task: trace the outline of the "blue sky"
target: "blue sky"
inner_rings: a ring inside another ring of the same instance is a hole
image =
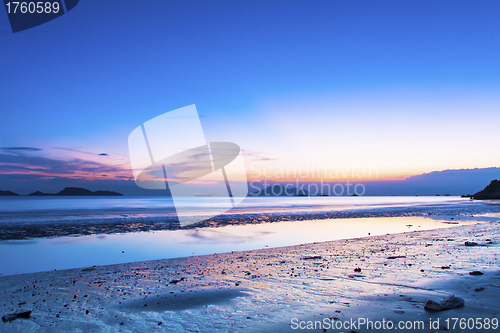
[[[42,150],[3,150],[0,154],[1,172],[22,173],[22,159],[50,159],[52,164],[71,162],[78,164],[75,170],[81,172],[81,163],[92,163],[111,168],[98,176],[109,180],[112,174],[131,175],[128,170],[127,136],[138,125],[165,112],[192,104],[197,105],[207,140],[237,142],[247,154],[246,162],[266,166],[302,165],[308,161],[321,165],[349,167],[377,167],[380,179],[395,179],[438,170],[500,166],[500,157],[493,156],[500,143],[497,133],[500,116],[500,26],[499,1],[148,1],[81,1],[71,12],[43,25],[14,34],[10,30],[6,12],[0,10],[0,105],[1,116],[0,147],[34,147]],[[14,152],[21,155],[14,163],[5,156]],[[89,172],[78,177],[92,177]]]

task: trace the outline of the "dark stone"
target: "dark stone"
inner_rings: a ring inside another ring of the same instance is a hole
[[[5,322],[10,322],[16,319],[21,318],[26,319],[30,318],[31,312],[33,311],[24,311],[22,312],[4,315],[2,318],[2,321]]]
[[[431,300],[428,300],[424,306],[424,309],[431,311],[441,311],[450,309],[457,308],[464,306],[464,300],[453,295],[447,297],[441,301],[439,303]]]

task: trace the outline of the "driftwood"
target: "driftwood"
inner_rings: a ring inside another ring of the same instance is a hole
[[[30,318],[31,312],[33,311],[26,311],[22,312],[9,314],[3,316],[2,319],[3,322],[10,322],[16,319],[21,318],[26,319]]]
[[[322,257],[320,256],[304,256],[306,257],[301,257],[301,259],[306,260],[313,260],[322,259]]]

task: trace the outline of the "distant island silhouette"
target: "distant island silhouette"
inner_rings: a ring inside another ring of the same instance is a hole
[[[478,192],[471,196],[469,195],[463,197],[471,197],[475,199],[481,200],[492,199],[500,199],[500,181],[496,180],[492,180],[489,185],[484,188],[483,190]]]
[[[95,191],[91,191],[87,189],[75,187],[67,187],[57,193],[45,193],[38,191],[28,194],[28,196],[123,196],[123,194],[117,192],[111,191],[101,190]],[[0,196],[18,196],[20,195],[11,191],[0,191]]]
[[[64,189],[56,193],[46,193],[38,191],[29,194],[26,196],[123,196],[123,194],[114,191],[102,190],[92,191],[84,188],[74,187],[65,187]],[[276,184],[263,189],[249,193],[248,196],[268,196],[272,197],[281,196],[308,196],[312,195],[308,191],[301,189],[289,187],[285,188],[283,185]],[[461,197],[468,197],[479,200],[496,199],[500,199],[500,180],[492,180],[484,189],[472,195],[471,194],[463,195]],[[9,190],[0,190],[0,196],[23,196]],[[327,195],[320,194],[320,196],[325,196]]]
[[[4,191],[0,190],[0,196],[18,196],[18,194],[10,191]]]

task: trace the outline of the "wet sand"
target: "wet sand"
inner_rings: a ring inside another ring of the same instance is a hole
[[[438,332],[440,328],[431,329],[428,321],[440,319],[441,331],[446,327],[446,318],[497,318],[500,313],[500,250],[500,222],[494,221],[437,230],[431,230],[267,249],[77,269],[0,277],[0,316],[25,310],[32,310],[31,319],[17,319],[10,322],[0,322],[0,332],[220,332],[273,332],[290,331],[299,320],[341,322],[366,318],[372,321],[390,320],[396,324],[403,320],[421,320],[426,324],[426,328],[405,330],[409,332]],[[440,312],[429,312],[422,308],[428,299],[438,301],[451,294],[466,300],[463,307]],[[371,331],[366,326],[339,330],[328,328],[328,332]],[[460,329],[449,328],[448,332],[493,332],[496,330]],[[465,241],[477,242],[478,246],[464,246]],[[481,271],[483,275],[468,275],[472,271]]]

